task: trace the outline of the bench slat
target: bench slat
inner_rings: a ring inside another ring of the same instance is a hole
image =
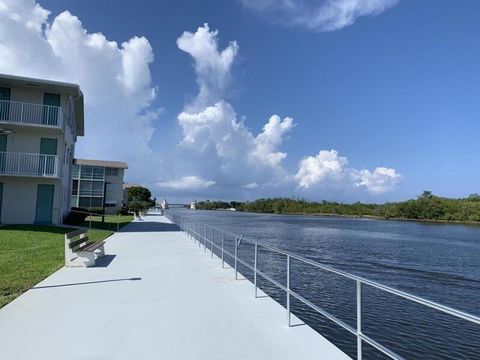
[[[70,243],[69,245],[71,249],[72,249],[82,244],[83,243],[87,242],[89,240],[88,236],[86,236],[84,237],[79,239],[71,242]]]
[[[65,234],[66,238],[67,239],[71,239],[83,234],[86,234],[88,230],[80,229]]]
[[[75,249],[73,249],[74,252],[87,251],[84,249],[86,249],[92,244],[88,243],[83,244],[85,245],[80,246]]]
[[[92,252],[105,244],[105,242],[103,241],[99,241],[99,242],[88,244],[83,247],[77,251],[85,251]]]

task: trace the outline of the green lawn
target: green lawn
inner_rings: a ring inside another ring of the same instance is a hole
[[[130,223],[133,219],[133,215],[121,215],[123,216],[115,215],[105,215],[104,223],[102,223],[102,216],[88,216],[85,221],[85,222],[80,225],[93,228],[100,229],[106,229],[116,231],[122,228]]]
[[[0,227],[0,309],[8,303],[60,268],[64,265],[64,234],[75,229],[50,226],[18,225],[9,225]],[[89,230],[89,238],[95,241],[101,240],[111,235],[112,231],[102,230]]]

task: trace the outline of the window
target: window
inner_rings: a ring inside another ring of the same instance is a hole
[[[73,178],[77,179],[79,178],[80,170],[80,166],[76,165],[74,165],[73,168]]]
[[[0,120],[10,120],[10,92],[11,94],[10,88],[0,87]]]
[[[103,204],[102,200],[104,199],[100,197],[80,197],[79,202],[79,207],[86,208],[102,208]]]
[[[103,182],[93,181],[92,184],[92,196],[103,196],[104,184]]]
[[[73,180],[72,191],[72,195],[76,196],[77,194],[78,196],[78,186],[79,180]]]
[[[78,196],[72,196],[71,201],[71,207],[78,207]]]
[[[89,166],[82,166],[81,173],[81,179],[94,180],[104,180],[104,169],[103,167]]]
[[[119,188],[118,184],[114,183],[107,183],[106,190],[108,192],[116,192],[118,189]]]
[[[117,176],[118,172],[118,169],[116,168],[106,168],[106,170],[105,175],[110,176]]]
[[[103,196],[103,189],[104,183],[100,181],[82,180],[80,182],[80,195],[83,196]]]
[[[42,123],[46,125],[50,125],[57,126],[59,125],[59,109],[61,100],[61,96],[58,94],[48,93],[44,93],[44,99],[43,104],[47,106],[43,106],[43,119]]]

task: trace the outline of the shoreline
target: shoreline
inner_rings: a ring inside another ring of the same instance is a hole
[[[387,218],[379,216],[371,215],[351,215],[328,213],[307,213],[303,212],[281,213],[262,212],[258,211],[252,211],[236,210],[235,212],[245,213],[260,214],[283,215],[309,216],[326,217],[332,217],[366,219],[378,220],[395,221],[414,222],[421,223],[440,224],[463,225],[475,225],[480,226],[480,222],[470,221],[449,220],[433,219],[420,219],[398,218]],[[209,210],[205,209],[199,209],[197,210],[212,211],[224,211],[227,209],[213,209]]]

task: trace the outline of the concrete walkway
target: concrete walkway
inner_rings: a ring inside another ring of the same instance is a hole
[[[239,359],[317,359],[339,360],[349,358],[308,326],[287,327],[285,309],[269,298],[254,299],[252,283],[245,281],[234,281],[232,269],[222,269],[220,259],[213,260],[164,217],[151,215],[143,221],[130,224],[121,232],[115,234],[107,240],[106,249],[107,256],[101,267],[89,268],[63,268],[5,307],[0,312],[0,360],[39,359],[66,360],[73,359],[114,360],[121,359],[204,359],[208,360]]]

